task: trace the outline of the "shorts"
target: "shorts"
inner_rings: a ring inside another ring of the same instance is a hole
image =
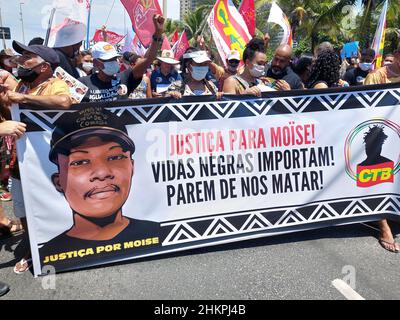
[[[11,192],[13,201],[14,215],[18,218],[25,218],[26,214],[24,200],[23,196],[21,180],[13,178],[12,177],[12,181]]]

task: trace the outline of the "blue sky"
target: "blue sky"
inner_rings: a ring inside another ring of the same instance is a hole
[[[31,39],[38,36],[44,38],[46,34],[46,30],[42,25],[46,25],[46,8],[53,3],[53,0],[21,0],[23,4],[22,9],[24,20],[25,40],[26,44]],[[19,12],[20,0],[0,0],[2,18],[4,27],[11,27],[11,38],[22,42],[22,29]],[[91,31],[92,36],[95,29],[101,27],[105,22],[112,6],[113,0],[93,0],[92,8]],[[113,31],[124,34],[124,19],[127,26],[130,26],[130,20],[120,0],[116,0],[108,24],[108,28]],[[179,0],[168,0],[168,18],[179,19]],[[11,41],[6,41],[7,47],[11,47]],[[2,45],[0,41],[1,50]]]

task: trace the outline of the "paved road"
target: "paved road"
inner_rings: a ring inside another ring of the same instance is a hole
[[[1,299],[168,299],[337,299],[346,299],[331,283],[335,279],[343,279],[354,266],[356,292],[366,299],[400,299],[400,254],[392,254],[380,248],[376,239],[377,232],[364,224],[356,224],[246,241],[238,243],[194,250],[155,258],[138,260],[134,262],[57,275],[55,290],[43,290],[41,278],[35,280],[30,272],[17,276],[11,271],[15,261],[14,255],[23,249],[20,236],[0,241],[0,279],[10,284],[12,290]]]

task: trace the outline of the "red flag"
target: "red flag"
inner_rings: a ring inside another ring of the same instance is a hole
[[[146,47],[150,46],[155,29],[153,21],[153,17],[156,13],[162,15],[162,11],[157,0],[121,0],[121,1],[129,15],[132,23],[132,25],[142,44]]]
[[[164,36],[164,39],[162,45],[161,50],[171,50],[171,46],[166,36]]]
[[[190,46],[188,41],[187,38],[186,33],[184,30],[180,38],[175,44],[173,49],[175,57],[173,57],[177,60],[179,60],[189,47]]]
[[[176,30],[172,36],[171,39],[171,44],[174,45],[179,39],[179,34],[177,30]]]
[[[117,34],[117,33],[110,31],[106,31],[107,39],[105,40],[103,36],[103,31],[99,29],[97,29],[93,37],[92,41],[97,42],[105,41],[111,44],[111,45],[115,45],[122,41],[125,37],[125,36]]]
[[[256,22],[255,7],[254,0],[242,0],[242,1],[239,7],[239,11],[243,18],[244,19],[249,31],[250,35],[254,36],[256,27]]]

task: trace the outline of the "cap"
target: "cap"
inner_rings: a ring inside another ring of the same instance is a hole
[[[227,58],[228,61],[232,60],[236,60],[240,61],[241,60],[240,56],[240,52],[236,50],[231,50],[227,57]]]
[[[174,59],[174,54],[172,50],[163,50],[161,56],[162,57],[157,57],[157,59],[165,63],[175,65],[180,63],[179,61]]]
[[[63,26],[57,31],[53,48],[60,48],[75,45],[84,40],[86,35],[86,26],[82,23],[73,20],[69,20],[68,23]]]
[[[75,112],[68,112],[62,115],[55,123],[55,127],[50,144],[51,149],[49,155],[50,161],[56,164],[58,163],[57,155],[60,154],[68,155],[70,150],[80,144],[86,139],[90,137],[105,137],[113,141],[120,143],[123,148],[134,153],[135,147],[134,143],[128,134],[122,119],[113,113],[101,107],[88,107]]]
[[[35,45],[27,46],[14,40],[12,44],[12,45],[14,49],[17,53],[22,54],[26,51],[37,55],[47,62],[51,64],[53,68],[60,63],[60,60],[58,55],[54,49],[41,45]]]
[[[199,64],[204,62],[211,61],[211,60],[208,56],[207,52],[205,51],[196,51],[194,52],[188,53],[183,55],[183,58],[186,59],[192,59],[195,63],[199,63]]]
[[[106,42],[97,42],[92,48],[92,55],[93,59],[108,60],[121,56],[116,50],[113,45],[110,44]]]

